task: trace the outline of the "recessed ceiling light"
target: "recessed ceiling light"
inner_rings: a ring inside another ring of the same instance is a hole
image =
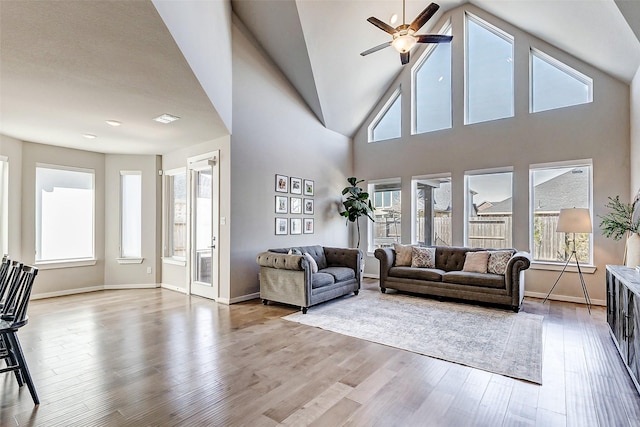
[[[177,120],[181,118],[179,117],[165,113],[153,119],[153,120],[158,122],[160,123],[167,124]]]
[[[106,120],[105,122],[109,125],[115,127],[117,127],[121,125],[121,122],[114,120]]]
[[[94,134],[86,133],[82,135],[84,136],[83,137],[87,138],[88,139],[94,139],[98,137]]]

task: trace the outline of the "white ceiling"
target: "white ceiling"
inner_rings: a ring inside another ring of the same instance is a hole
[[[114,1],[44,1],[0,0],[0,133],[23,140],[109,153],[162,154],[177,148],[216,138],[228,132],[151,2],[134,0]],[[402,0],[232,0],[233,10],[305,100],[316,116],[330,129],[348,136],[353,135],[401,69],[399,55],[389,48],[363,58],[358,53],[387,40],[387,36],[365,20],[372,15],[386,21],[392,13],[401,13]],[[586,0],[473,0],[473,4],[505,20],[628,83],[640,66],[640,43],[632,30],[640,33],[635,21],[640,14],[640,1]],[[444,11],[464,4],[464,0],[440,0],[441,9],[420,32],[429,32]],[[429,4],[429,0],[407,0],[406,13],[408,22]],[[162,113],[170,113],[183,118],[169,125],[158,124],[150,119]],[[120,120],[124,125],[112,129],[103,122],[109,119]],[[95,133],[99,138],[92,140],[82,138],[83,133]]]

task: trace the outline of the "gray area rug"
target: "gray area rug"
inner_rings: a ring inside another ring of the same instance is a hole
[[[487,308],[466,304],[440,301],[400,294],[385,294],[371,290],[361,290],[359,296],[348,296],[310,308],[307,314],[296,313],[283,317],[287,320],[394,347],[499,374],[540,384],[542,379],[542,334],[543,316],[494,308]]]

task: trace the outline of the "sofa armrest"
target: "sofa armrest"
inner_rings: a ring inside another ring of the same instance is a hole
[[[262,252],[257,256],[256,260],[259,266],[271,268],[302,271],[308,269],[308,264],[304,256],[298,255],[291,255],[272,252]]]
[[[383,288],[386,280],[388,276],[389,269],[394,265],[395,261],[395,251],[391,248],[379,248],[374,251],[374,255],[379,261],[379,275],[380,287]]]
[[[512,256],[507,264],[507,267],[505,273],[505,281],[507,289],[510,291],[513,298],[512,305],[520,307],[519,306],[524,296],[524,271],[530,267],[531,263],[531,256],[528,252],[518,251]]]

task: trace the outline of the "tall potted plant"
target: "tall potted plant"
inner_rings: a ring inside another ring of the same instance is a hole
[[[609,197],[609,202],[604,206],[612,211],[603,216],[600,216],[601,220],[600,226],[605,237],[610,237],[616,240],[620,240],[623,236],[627,237],[625,249],[624,261],[627,266],[634,267],[640,264],[640,224],[640,212],[636,212],[636,208],[638,204],[637,198],[630,204],[622,203],[619,196]]]
[[[371,221],[375,222],[372,214],[375,209],[372,204],[369,198],[369,193],[358,187],[359,183],[364,182],[364,180],[359,180],[355,177],[346,178],[350,185],[342,189],[342,195],[347,197],[342,203],[345,211],[340,212],[340,215],[346,217],[348,222],[356,222],[358,240],[356,247],[360,248],[360,235],[359,218],[364,216],[368,217]]]

